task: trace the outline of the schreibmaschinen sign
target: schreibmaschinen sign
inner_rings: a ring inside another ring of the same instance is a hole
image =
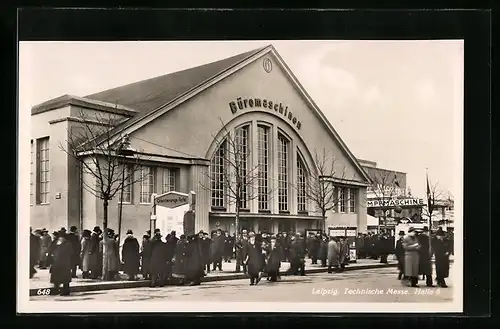
[[[367,203],[367,208],[384,207],[407,206],[421,206],[425,205],[423,199],[413,198],[406,198],[402,199],[395,199],[373,200],[368,200]]]

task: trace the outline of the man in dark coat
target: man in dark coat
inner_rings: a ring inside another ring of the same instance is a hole
[[[151,243],[151,248],[152,252],[150,268],[151,272],[151,287],[164,286],[165,282],[166,255],[166,245],[161,239],[161,234],[159,229],[155,229],[155,233]]]
[[[76,226],[72,226],[71,225],[69,234],[67,234],[66,238],[71,244],[73,252],[72,261],[72,278],[77,278],[77,268],[80,264],[80,251],[81,247],[80,238],[78,235]]]
[[[100,236],[102,232],[98,225],[93,230],[90,240],[91,245],[90,250],[91,256],[90,265],[90,269],[91,273],[90,278],[95,279],[101,277],[102,273],[102,262],[100,256],[99,246],[100,242]]]
[[[231,260],[233,252],[234,245],[234,241],[231,236],[230,236],[228,231],[225,231],[224,242],[225,247],[224,250],[224,261],[228,263],[231,263]]]
[[[63,231],[59,235],[55,248],[53,252],[53,262],[50,271],[51,277],[50,281],[54,286],[55,289],[58,290],[62,284],[62,288],[60,292],[60,296],[66,296],[70,294],[69,288],[69,284],[71,281],[72,276],[73,258],[72,260],[73,254],[72,244],[67,240],[67,236]]]
[[[380,263],[382,263],[387,264],[388,262],[387,257],[388,259],[390,241],[388,239],[387,233],[385,232],[381,232],[383,233],[379,234],[378,239],[376,243],[376,246],[377,254],[380,255]]]
[[[122,249],[122,261],[124,264],[124,271],[127,275],[131,281],[136,279],[136,275],[139,273],[140,259],[140,248],[139,244],[137,240],[133,235],[133,231],[129,229],[126,233],[127,235],[124,241]]]
[[[291,240],[289,252],[290,272],[295,275],[299,274],[299,271],[301,276],[305,276],[305,247],[304,240],[301,238],[300,233],[297,233],[295,237],[294,235]]]
[[[165,261],[166,259],[165,266],[164,279],[168,282],[171,280],[172,276],[172,272],[173,264],[172,260],[174,257],[176,250],[177,244],[179,240],[176,236],[176,231],[171,231],[171,232],[166,239],[166,244]]]
[[[426,287],[433,287],[432,273],[431,254],[430,245],[429,230],[427,226],[425,226],[422,233],[417,236],[420,245],[419,254],[419,275],[424,275],[426,280]]]
[[[173,259],[172,277],[178,279],[184,280],[185,276],[186,262],[186,250],[188,242],[186,236],[182,233],[175,249],[175,255]]]
[[[319,251],[321,243],[321,236],[319,233],[312,237],[310,245],[310,251],[309,249],[310,255],[310,257],[312,261],[312,264],[317,264],[318,256]]]
[[[222,267],[222,259],[224,252],[225,245],[224,241],[224,237],[222,236],[222,232],[219,228],[215,234],[212,241],[211,246],[211,258],[213,263],[213,267],[212,269],[214,272],[217,268],[221,271],[223,270]]]
[[[188,241],[186,245],[186,283],[191,286],[198,285],[201,283],[201,279],[205,274],[204,270],[205,268],[203,259],[202,248],[199,237],[200,236],[192,235],[188,237]]]
[[[49,247],[52,242],[52,239],[48,232],[44,227],[41,232],[42,234],[40,238],[40,253],[39,268],[42,269],[46,269],[48,265],[47,258],[47,252]]]
[[[398,280],[404,279],[404,272],[405,252],[403,246],[403,240],[405,233],[404,231],[400,231],[399,234],[399,238],[397,242],[396,241],[395,254],[398,264],[398,272],[399,270],[398,276]]]
[[[283,253],[277,241],[276,237],[271,237],[269,246],[266,252],[266,273],[267,271],[269,281],[276,282],[278,277],[280,265],[283,258]]]
[[[289,252],[290,238],[287,232],[283,232],[279,241],[278,241],[283,251],[283,257],[284,257],[283,261],[289,261]]]
[[[238,274],[241,270],[241,265],[243,268],[243,273],[247,274],[247,267],[245,262],[248,240],[248,235],[246,230],[243,230],[241,234],[242,235],[239,235],[236,242],[235,241],[236,257],[236,267],[235,269]]]
[[[261,273],[264,265],[263,262],[261,246],[256,240],[255,234],[252,231],[249,236],[249,240],[247,248],[245,263],[247,264],[248,273],[250,276],[250,285],[254,285],[258,284],[261,278]]]
[[[141,271],[144,279],[149,280],[147,279],[151,279],[150,271],[151,255],[152,252],[151,247],[151,243],[150,236],[149,234],[145,234],[144,236],[143,234],[143,239],[141,249]]]
[[[211,263],[210,254],[211,240],[208,235],[209,234],[202,231],[201,230],[198,234],[198,243],[201,249],[201,252],[202,262],[204,266],[204,271],[210,272],[210,267]]]
[[[449,241],[444,238],[444,232],[440,229],[436,234],[436,239],[433,243],[432,247],[435,256],[436,278],[438,286],[443,288],[447,288],[445,280],[449,275],[449,267],[450,263],[449,260],[449,256],[452,250],[451,246]]]
[[[32,278],[37,271],[36,271],[34,267],[38,263],[40,252],[40,238],[34,234],[33,235],[32,229],[30,226],[30,278]]]
[[[318,252],[318,258],[321,262],[321,266],[323,267],[327,267],[328,244],[328,237],[325,235],[324,234],[321,238],[320,245]]]

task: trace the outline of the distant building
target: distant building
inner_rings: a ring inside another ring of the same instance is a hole
[[[432,229],[437,229],[440,227],[444,230],[454,230],[454,200],[450,199],[441,199],[435,201],[433,207],[432,218]],[[428,207],[426,204],[423,211],[422,216],[423,221],[428,221],[429,215]]]
[[[406,182],[406,173],[388,169],[379,168],[376,162],[358,159],[359,162],[365,171],[373,181],[373,185],[367,188],[367,202],[368,228],[372,231],[376,230],[373,224],[377,223],[380,228],[384,228],[394,233],[395,226],[399,223],[403,221],[418,223],[422,221],[422,210],[425,205],[425,200],[412,196]],[[384,211],[386,216],[384,221]]]

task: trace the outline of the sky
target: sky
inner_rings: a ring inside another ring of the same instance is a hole
[[[427,167],[430,180],[443,193],[458,195],[462,184],[459,161],[462,153],[463,83],[463,40],[415,41],[274,41],[169,42],[21,42],[19,46],[19,110],[27,114],[34,105],[65,94],[83,96],[129,83],[204,64],[264,46],[272,44],[331,123],[353,154],[358,158],[375,161],[379,167],[407,173],[407,183],[414,196],[425,198]]]

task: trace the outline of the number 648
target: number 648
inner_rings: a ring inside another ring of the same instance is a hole
[[[51,291],[51,289],[49,288],[46,288],[42,289],[38,289],[37,291],[37,295],[50,295]]]

